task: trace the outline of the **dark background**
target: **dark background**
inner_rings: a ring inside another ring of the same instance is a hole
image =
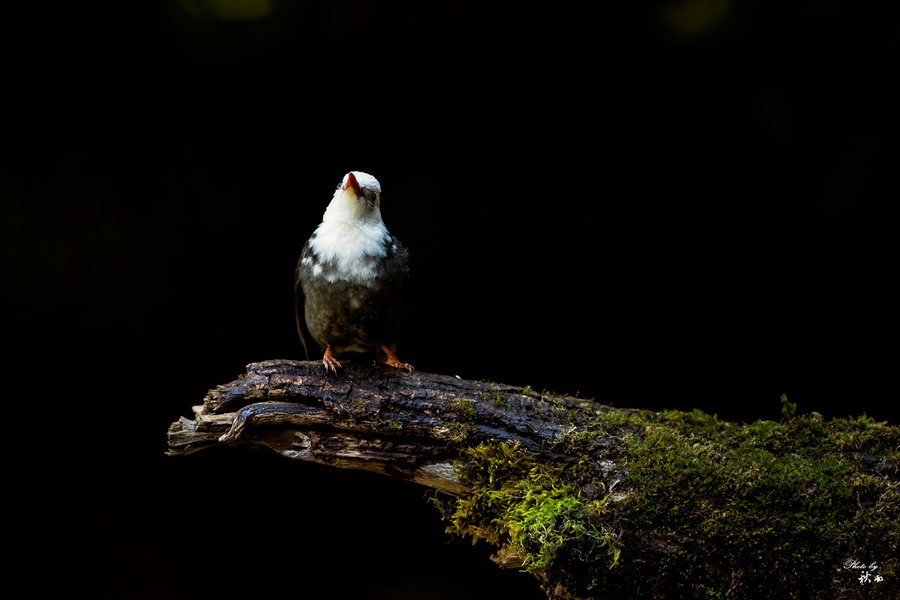
[[[366,170],[381,179],[385,223],[412,251],[412,304],[399,355],[420,370],[550,389],[624,407],[702,409],[732,420],[780,419],[780,395],[827,416],[867,415],[896,423],[900,373],[900,316],[896,278],[896,154],[900,21],[871,2],[683,0],[589,9],[553,2],[502,8],[494,4],[186,0],[142,3],[21,3],[4,8],[2,154],[3,339],[7,348],[4,474],[10,570],[37,592],[58,589],[104,598],[282,598],[389,599],[542,598],[530,576],[494,568],[487,548],[448,538],[424,488],[365,473],[339,472],[266,454],[223,449],[180,458],[164,457],[166,426],[201,401],[207,389],[236,378],[250,361],[302,357],[292,318],[292,272],[300,250],[346,170]]]

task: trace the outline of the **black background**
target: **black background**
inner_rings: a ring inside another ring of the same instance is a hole
[[[780,395],[827,416],[869,415],[896,423],[900,373],[900,318],[896,281],[896,157],[900,21],[871,3],[686,0],[589,9],[557,3],[512,6],[468,4],[184,0],[154,3],[37,3],[3,9],[2,225],[6,370],[4,479],[12,570],[37,591],[59,588],[100,598],[281,598],[284,590],[299,598],[542,598],[529,575],[497,570],[487,559],[489,549],[448,538],[425,489],[365,473],[339,472],[262,453],[221,450],[179,458],[164,457],[166,426],[201,401],[207,389],[236,378],[250,361],[302,357],[292,321],[292,273],[299,252],[346,170],[367,170],[382,181],[384,221],[412,252],[412,303],[399,355],[419,369],[549,389],[619,406],[708,410],[730,420],[780,419]],[[219,6],[270,8],[260,19],[224,18]]]

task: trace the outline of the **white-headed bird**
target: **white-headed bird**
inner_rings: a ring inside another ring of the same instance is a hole
[[[395,353],[396,340],[403,316],[404,284],[408,277],[408,251],[387,229],[382,219],[380,207],[381,188],[379,182],[367,173],[353,171],[346,174],[337,188],[320,224],[305,244],[295,274],[296,317],[298,330],[308,358],[309,353],[303,330],[304,322],[311,337],[321,347],[325,369],[336,373],[341,364],[337,356],[363,355],[378,356],[383,351],[387,365],[412,372],[412,366],[399,361]]]

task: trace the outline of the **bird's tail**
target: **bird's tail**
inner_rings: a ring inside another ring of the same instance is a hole
[[[310,360],[310,356],[308,347],[306,339],[304,332],[304,326],[301,320],[302,318],[300,311],[295,311],[295,319],[297,331],[299,337],[302,344],[304,350],[305,360]]]

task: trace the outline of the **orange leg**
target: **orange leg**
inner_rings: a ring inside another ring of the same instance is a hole
[[[341,367],[341,363],[335,358],[331,345],[328,345],[325,350],[322,361],[325,367],[326,372],[329,370],[335,374],[337,373],[337,368]]]
[[[414,368],[409,364],[400,362],[396,355],[386,346],[382,345],[381,348],[386,353],[387,357],[385,364],[395,368],[405,370],[410,373],[414,372]]]

